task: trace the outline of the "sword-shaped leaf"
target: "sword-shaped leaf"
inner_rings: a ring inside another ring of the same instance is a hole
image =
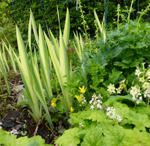
[[[40,58],[41,68],[43,75],[42,77],[44,86],[46,90],[46,92],[49,98],[52,98],[53,96],[51,84],[50,79],[50,74],[48,60],[49,62],[48,57],[48,53],[46,52],[48,52],[45,41],[41,27],[41,25],[39,25],[39,48]]]

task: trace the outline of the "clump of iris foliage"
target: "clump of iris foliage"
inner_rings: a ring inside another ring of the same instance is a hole
[[[70,24],[70,19],[69,10],[67,10],[65,25],[63,33],[59,21],[59,39],[55,38],[51,31],[47,34],[42,31],[41,26],[39,26],[38,33],[33,14],[31,10],[30,15],[28,34],[28,41],[26,45],[24,43],[18,27],[16,27],[19,55],[17,55],[10,46],[11,51],[9,54],[14,56],[20,70],[25,87],[23,92],[25,97],[28,101],[30,109],[30,113],[36,122],[40,120],[46,119],[52,131],[56,131],[53,123],[59,121],[58,114],[69,116],[69,124],[65,117],[66,126],[63,130],[64,132],[61,137],[62,130],[58,131],[61,136],[54,142],[60,146],[75,146],[79,145],[84,146],[97,146],[101,145],[110,146],[119,146],[117,145],[125,146],[136,145],[149,146],[150,131],[150,110],[149,106],[150,88],[150,53],[150,24],[142,21],[142,16],[147,14],[150,6],[150,3],[144,11],[139,12],[139,17],[134,22],[130,18],[131,12],[133,12],[132,6],[134,1],[132,0],[130,8],[126,10],[128,17],[124,18],[124,12],[122,12],[119,5],[117,9],[117,20],[114,25],[118,26],[112,30],[107,31],[105,27],[105,21],[100,22],[95,10],[94,12],[96,31],[96,40],[91,40],[88,31],[88,25],[84,19],[81,3],[79,0],[79,7],[83,22],[83,38],[79,33],[74,33],[74,42],[69,42]],[[33,29],[36,45],[31,40],[31,29]],[[5,63],[0,60],[2,64],[4,77],[6,78]],[[29,52],[26,51],[26,46],[28,46]],[[43,108],[46,114],[41,113]]]

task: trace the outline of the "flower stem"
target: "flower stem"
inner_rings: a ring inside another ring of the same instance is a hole
[[[149,103],[149,96],[148,98],[147,109],[147,113],[148,115],[148,111]]]

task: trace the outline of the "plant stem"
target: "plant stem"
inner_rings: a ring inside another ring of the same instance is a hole
[[[149,103],[149,96],[148,98],[147,109],[147,113],[148,115],[148,111]]]

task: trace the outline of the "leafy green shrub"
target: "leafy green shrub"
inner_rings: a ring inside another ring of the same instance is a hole
[[[61,25],[64,26],[64,22],[66,9],[66,2],[60,3],[59,4],[59,0],[54,0],[48,1],[50,0],[44,0],[43,4],[36,0],[34,0],[32,4],[32,1],[21,1],[21,6],[19,1],[14,1],[15,8],[16,10],[16,14],[18,21],[19,24],[21,20],[21,22],[26,24],[24,28],[23,26],[23,29],[27,29],[29,14],[29,8],[31,3],[32,10],[34,14],[36,21],[37,26],[42,23],[42,29],[46,29],[45,27],[47,23],[48,28],[50,28],[55,35],[58,35],[58,26],[57,11],[56,7],[58,6],[60,13]],[[90,28],[89,33],[93,36],[95,28],[93,24],[94,20],[93,14],[93,10],[95,9],[100,19],[101,20],[102,20],[104,11],[104,3],[93,0],[82,0],[82,8],[86,15],[84,16],[86,21]],[[74,0],[69,0],[68,3],[71,19],[71,30],[76,31],[76,28],[79,27],[83,30],[81,14],[80,11],[76,12],[76,1]],[[114,2],[110,1],[109,2],[107,17],[107,21],[109,24],[113,23],[113,19],[116,19],[116,15],[115,17],[117,7],[116,7],[119,2],[123,10],[124,6],[124,2],[119,0]],[[10,17],[15,21],[16,20],[12,4],[10,3],[7,8],[10,13]],[[140,10],[144,8],[148,5],[148,0],[146,1],[140,1]],[[127,1],[127,6],[130,6],[130,1]],[[22,17],[22,11],[23,9],[23,16]],[[136,4],[136,9],[137,7],[137,2]],[[24,16],[24,22],[23,21],[23,17]],[[43,18],[43,14],[44,12],[44,16]],[[73,36],[73,32],[71,35]],[[43,7],[43,12],[42,10]],[[22,5],[22,9],[21,8]]]
[[[1,1],[0,10],[0,22],[1,22],[0,26],[2,27],[8,23],[6,22],[9,22],[10,17],[9,16],[10,12],[8,8],[9,4],[11,0],[4,0],[6,1]]]
[[[58,139],[55,143],[60,145],[61,146],[69,145],[76,146],[79,144],[82,146],[97,146],[101,145],[102,146],[107,145],[107,146],[111,145],[116,146],[120,145],[125,146],[137,144],[136,145],[150,146],[149,139],[149,135],[150,121],[146,112],[146,107],[141,105],[133,109],[133,107],[128,107],[128,105],[120,103],[115,101],[117,98],[112,98],[114,99],[113,102],[110,102],[112,99],[111,97],[107,102],[107,103],[102,104],[104,105],[102,110],[96,109],[92,110],[86,109],[88,110],[76,113],[71,113],[69,122],[73,125],[74,125],[74,128],[65,131],[62,136],[58,138]],[[129,99],[128,96],[121,97],[125,99]],[[148,111],[150,110],[148,107]],[[137,109],[142,109],[140,110]]]
[[[16,40],[16,36],[15,33],[16,35],[15,26],[13,23],[8,23],[8,25],[3,26],[5,27],[0,27],[0,40],[3,39],[5,43],[7,43],[8,46],[8,39],[10,43],[13,47],[16,46],[16,42],[17,44]]]

